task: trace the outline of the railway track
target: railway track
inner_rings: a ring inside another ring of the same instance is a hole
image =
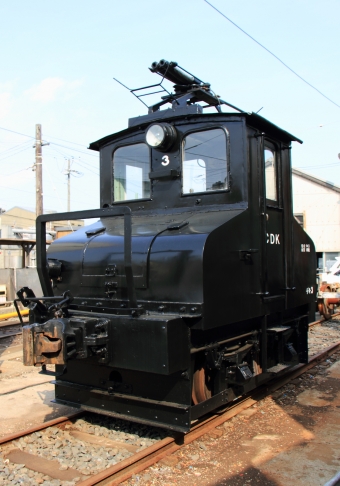
[[[196,422],[189,433],[185,435],[164,436],[160,431],[143,426],[137,434],[125,430],[123,421],[115,421],[116,427],[102,431],[105,427],[98,424],[91,414],[81,413],[57,419],[32,429],[0,439],[0,471],[2,466],[8,469],[9,477],[27,476],[23,484],[52,484],[85,486],[100,485],[116,485],[124,481],[209,432],[237,415],[326,359],[340,348],[340,341],[312,356],[308,364],[298,365],[288,373],[268,383],[230,406],[220,410]],[[79,461],[66,461],[57,454],[60,448],[71,454],[83,456],[82,467],[79,467]],[[40,442],[43,447],[33,447]],[[106,418],[109,423],[112,419]],[[135,425],[137,431],[139,426]]]
[[[309,328],[314,327],[316,325],[318,325],[328,321],[332,321],[333,318],[336,318],[340,316],[340,312],[337,312],[333,314],[328,318],[330,319],[324,319],[326,318],[322,317],[318,320],[315,321],[311,323],[309,323]]]
[[[6,326],[1,326],[0,329],[0,340],[2,339],[6,339],[6,338],[22,334],[21,325],[22,324],[9,324]]]
[[[0,341],[4,339],[22,334],[22,326],[20,322],[16,319],[10,318],[12,319],[0,321]],[[28,318],[24,318],[24,323],[28,322]]]

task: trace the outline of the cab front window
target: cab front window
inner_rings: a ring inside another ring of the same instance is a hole
[[[148,146],[144,143],[140,143],[121,147],[115,150],[113,157],[113,174],[114,178],[113,197],[114,202],[126,200],[144,199],[150,197],[150,182],[149,178],[150,166],[150,154]]]
[[[182,194],[200,193],[225,190],[228,188],[227,165],[227,139],[226,132],[222,129],[219,128],[191,133],[184,138],[182,172]]]

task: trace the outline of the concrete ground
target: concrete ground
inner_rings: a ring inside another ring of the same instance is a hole
[[[322,486],[340,471],[340,351],[330,358],[273,394],[224,424],[215,431],[186,446],[173,455],[127,481],[125,485],[196,486],[241,486],[257,484],[263,486]],[[54,387],[50,382],[53,378],[39,374],[39,369],[23,366],[21,336],[0,341],[0,437],[22,430],[63,415],[76,412],[75,408],[50,403],[54,396]],[[340,335],[340,328],[327,330],[324,346],[332,332]]]
[[[6,339],[6,343],[0,342],[0,437],[26,429],[63,415],[77,411],[76,409],[51,403],[51,401],[54,397],[54,386],[50,383],[53,377],[39,374],[40,368],[26,367],[22,364],[22,351],[21,336],[19,337]]]
[[[340,471],[340,351],[336,357],[328,360],[317,368],[307,372],[301,377],[274,393],[272,397],[267,397],[208,434],[181,449],[176,453],[123,483],[126,486],[142,485],[169,486],[245,486],[249,485],[270,486],[323,486]]]

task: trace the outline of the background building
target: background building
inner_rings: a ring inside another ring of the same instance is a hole
[[[1,299],[7,301],[12,301],[16,296],[16,290],[24,286],[30,287],[37,295],[41,295],[42,293],[36,269],[36,252],[35,248],[36,238],[35,222],[36,218],[35,212],[30,211],[19,207],[15,207],[7,211],[0,210],[0,275]],[[47,243],[55,239],[76,230],[80,227],[84,226],[84,220],[75,220],[73,221],[60,221],[47,223],[46,236]],[[2,301],[0,304],[0,312],[2,303]]]
[[[296,169],[292,169],[293,189],[293,206],[294,216],[313,240],[315,244],[317,255],[317,263],[319,270],[328,271],[335,261],[335,257],[340,256],[340,187],[336,186],[330,182],[321,180]]]
[[[36,233],[35,226],[36,216],[34,212],[19,207],[15,207],[7,211],[0,210],[0,268],[12,268],[35,267],[35,245]],[[80,220],[76,220],[71,222],[66,221],[62,221],[47,223],[46,238],[49,242],[72,231],[76,230],[80,227],[84,226],[84,221]],[[25,265],[23,265],[23,251],[26,251]],[[15,244],[18,239],[18,245]]]

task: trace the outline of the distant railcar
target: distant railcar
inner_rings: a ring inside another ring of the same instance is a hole
[[[175,83],[174,93],[168,93],[143,116],[130,119],[128,128],[91,144],[89,148],[100,152],[100,209],[41,216],[37,218],[37,265],[44,296],[36,298],[27,286],[18,292],[18,297],[30,310],[30,324],[23,327],[25,365],[56,365],[55,401],[91,411],[185,432],[198,417],[231,401],[288,368],[308,360],[307,333],[315,302],[315,251],[313,243],[293,217],[290,148],[297,138],[258,115],[241,111],[214,95],[209,86],[174,63],[163,60],[152,64],[150,70]],[[45,234],[46,222],[72,219],[100,218],[97,222],[53,242],[46,253]],[[216,113],[202,113],[206,106],[216,106]],[[232,107],[229,113],[222,113],[221,105]],[[140,90],[132,90],[139,97]]]

